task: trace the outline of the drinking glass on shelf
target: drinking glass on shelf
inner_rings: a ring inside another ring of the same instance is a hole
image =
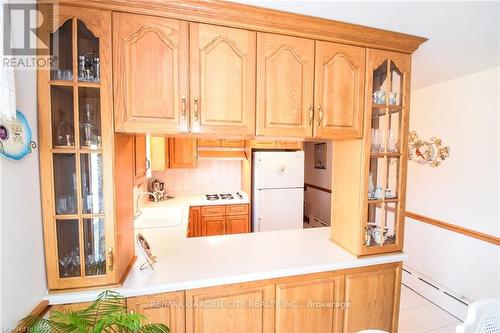
[[[67,256],[65,256],[61,259],[59,259],[59,262],[61,266],[62,270],[62,274],[65,278],[66,277],[69,275],[68,270],[70,263],[71,265],[71,259]]]
[[[389,130],[388,145],[388,152],[393,153],[397,153],[398,151],[398,147],[397,132],[394,130]]]
[[[374,153],[379,153],[384,151],[384,134],[383,130],[377,129],[372,129],[371,139],[371,152]]]

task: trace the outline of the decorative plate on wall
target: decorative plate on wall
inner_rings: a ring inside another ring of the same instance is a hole
[[[0,156],[13,160],[20,160],[29,153],[36,147],[36,143],[32,139],[32,132],[26,118],[23,113],[17,110],[15,119],[9,121],[2,119],[0,121]]]

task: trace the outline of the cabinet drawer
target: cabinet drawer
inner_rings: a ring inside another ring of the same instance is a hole
[[[244,204],[246,205],[227,205],[225,211],[226,215],[247,215],[248,213],[248,205]]]
[[[224,205],[221,205],[217,206],[203,206],[201,210],[201,213],[202,217],[211,216],[223,216],[226,214],[226,210]]]

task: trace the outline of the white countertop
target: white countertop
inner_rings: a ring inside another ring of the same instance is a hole
[[[330,227],[205,237],[187,238],[186,233],[190,206],[202,205],[200,196],[184,196],[162,202],[149,204],[143,210],[153,207],[167,208],[170,214],[174,214],[172,226],[160,228],[142,228],[141,220],[136,225],[136,232],[142,233],[151,246],[153,254],[157,256],[158,261],[152,270],[139,271],[139,266],[145,262],[141,252],[137,250],[137,261],[122,287],[114,289],[126,297],[151,294],[257,280],[359,267],[401,261],[406,259],[406,254],[400,253],[374,256],[358,259],[330,241]],[[52,304],[92,301],[104,289],[98,290],[50,294],[45,298]]]

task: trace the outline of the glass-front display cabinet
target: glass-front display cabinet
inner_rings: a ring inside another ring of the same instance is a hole
[[[53,21],[46,24],[42,34],[42,42],[49,48],[51,61],[49,68],[39,69],[38,78],[41,184],[48,286],[51,290],[87,287],[116,284],[121,276],[115,268],[115,227],[113,166],[114,146],[113,121],[111,103],[111,12],[61,6],[53,7]]]
[[[384,51],[368,50],[367,57],[367,93],[365,133],[365,175],[366,179],[364,205],[365,209],[363,218],[362,239],[363,246],[360,254],[367,254],[397,251],[402,250],[402,244],[405,202],[407,154],[408,112],[408,100],[410,69],[410,56],[402,54]]]

